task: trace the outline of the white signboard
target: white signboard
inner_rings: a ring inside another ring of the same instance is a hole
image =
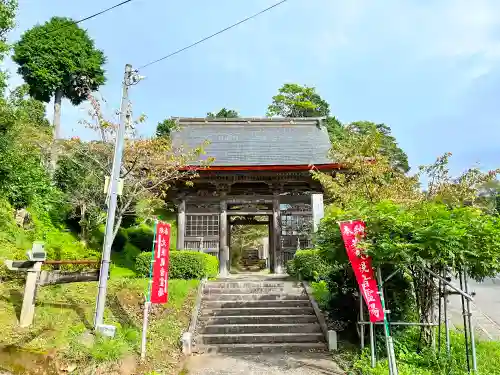
[[[312,200],[311,204],[312,206],[313,220],[313,224],[314,232],[316,232],[318,228],[320,221],[324,216],[323,194],[312,194],[311,198]]]

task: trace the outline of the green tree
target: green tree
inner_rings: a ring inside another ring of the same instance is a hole
[[[238,112],[234,110],[223,108],[222,109],[217,112],[218,113],[211,112],[207,113],[207,118],[238,118],[239,116]]]
[[[320,181],[330,202],[344,208],[354,206],[360,201],[378,202],[385,199],[389,199],[399,203],[409,203],[422,200],[422,194],[418,188],[418,176],[408,176],[401,170],[393,165],[390,154],[386,153],[384,145],[387,139],[375,126],[366,127],[361,133],[356,126],[347,125],[340,130],[337,137],[332,138],[332,147],[329,158],[346,166],[347,173],[338,173],[335,177],[316,171],[312,176]]]
[[[12,30],[15,25],[15,15],[17,7],[17,0],[2,0],[0,3],[0,62],[4,60],[5,55],[9,52],[10,47],[7,43],[7,34]],[[0,88],[3,92],[6,86],[6,75],[4,72],[0,72]]]
[[[196,148],[180,150],[174,147],[169,137],[140,138],[134,130],[135,126],[129,123],[127,137],[124,147],[121,174],[123,185],[122,192],[118,199],[113,233],[115,237],[125,217],[135,215],[139,209],[144,212],[144,207],[138,207],[139,203],[149,202],[164,205],[170,186],[178,181],[182,181],[187,184],[198,175],[195,171],[185,167],[199,162],[202,166],[208,166],[213,159],[200,160],[205,142]],[[84,142],[76,138],[63,142],[68,160],[61,164],[61,175],[56,181],[68,192],[69,202],[88,229],[94,228],[102,220],[101,216],[92,214],[98,212],[105,195],[102,190],[106,176],[111,176],[114,147],[118,125],[105,119],[101,109],[101,105],[94,97],[90,96],[92,121],[85,121],[86,126],[92,130],[102,139],[98,141]],[[144,121],[145,117],[141,116],[134,125]],[[82,208],[88,214],[82,218]],[[88,220],[94,220],[93,224]],[[74,165],[76,160],[78,166]]]
[[[172,131],[176,129],[177,127],[176,121],[172,119],[166,119],[158,123],[156,129],[156,136],[159,137],[168,137],[170,136]]]
[[[54,97],[54,141],[60,137],[60,118],[62,97],[68,98],[73,105],[77,105],[86,100],[89,92],[97,90],[105,81],[103,65],[106,59],[102,51],[95,48],[94,43],[85,30],[81,29],[73,20],[66,18],[54,17],[43,25],[37,25],[24,33],[19,41],[15,43],[13,59],[19,66],[18,72],[29,86],[29,94],[34,98],[43,102],[48,102]],[[53,150],[53,158],[58,157]],[[55,159],[51,161],[55,168]]]
[[[308,117],[324,117],[328,116],[330,112],[328,103],[317,93],[315,88],[292,83],[285,83],[279,90],[278,94],[272,97],[273,101],[268,107],[267,116],[270,117],[276,116],[283,117],[299,117],[303,118]]]
[[[46,117],[46,109],[44,103],[29,96],[29,85],[24,84],[11,91],[9,99],[10,101],[17,109],[19,116],[24,116],[24,120],[30,122],[34,125],[48,130],[50,128],[50,124]]]
[[[7,198],[15,208],[23,208],[32,203],[38,198],[52,200],[55,192],[43,164],[47,157],[44,153],[50,144],[50,128],[41,128],[36,118],[29,115],[22,104],[17,107],[10,102],[1,100],[0,108],[0,195]]]
[[[240,261],[244,251],[251,249],[258,249],[262,244],[262,239],[268,236],[268,229],[266,225],[246,225],[231,225],[231,266],[237,267]]]
[[[388,158],[393,167],[403,172],[408,172],[410,168],[407,155],[398,145],[396,139],[392,136],[390,127],[384,124],[379,124],[367,121],[357,121],[351,123],[348,125],[351,131],[355,132],[361,135],[367,135],[374,130],[380,133],[381,136],[380,141],[380,153]],[[339,131],[338,135],[341,139],[345,133],[340,133]]]

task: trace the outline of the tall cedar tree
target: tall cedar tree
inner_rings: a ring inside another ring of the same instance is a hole
[[[85,30],[81,29],[74,21],[68,18],[54,17],[43,25],[37,25],[24,33],[21,38],[14,46],[13,60],[19,65],[18,72],[28,85],[30,95],[34,98],[43,102],[48,102],[54,97],[54,105],[53,132],[55,141],[60,137],[60,129],[61,103],[63,97],[68,98],[73,105],[78,105],[87,99],[88,90],[95,91],[105,82],[105,78],[103,66],[106,60],[103,52],[95,48],[94,43]],[[52,154],[54,163],[57,156],[54,150]]]

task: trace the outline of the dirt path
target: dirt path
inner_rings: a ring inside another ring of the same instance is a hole
[[[343,375],[345,374],[332,359],[330,355],[326,353],[293,353],[288,354],[244,355],[211,355],[207,354],[190,357],[187,363],[186,368],[188,375],[288,375]]]

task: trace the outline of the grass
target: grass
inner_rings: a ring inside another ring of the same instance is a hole
[[[117,325],[117,335],[113,340],[97,336],[93,341],[84,339],[92,327],[97,283],[93,282],[68,284],[43,287],[38,290],[34,325],[30,328],[22,329],[18,327],[17,320],[22,302],[23,285],[14,281],[0,284],[0,323],[2,330],[0,345],[3,349],[0,355],[0,365],[11,371],[27,374],[34,370],[29,367],[15,370],[24,363],[40,361],[42,359],[53,358],[52,364],[71,363],[76,364],[78,368],[105,367],[107,372],[112,374],[115,368],[125,363],[129,366],[136,366],[140,345],[144,292],[147,286],[147,280],[111,276],[105,314],[105,323]],[[151,309],[148,337],[148,363],[154,363],[154,368],[148,368],[148,365],[140,366],[132,373],[147,373],[154,370],[164,374],[174,373],[180,356],[180,334],[189,325],[190,312],[194,302],[198,280],[169,280],[169,302],[165,305],[156,305]],[[120,269],[114,268],[116,275],[124,272]]]

